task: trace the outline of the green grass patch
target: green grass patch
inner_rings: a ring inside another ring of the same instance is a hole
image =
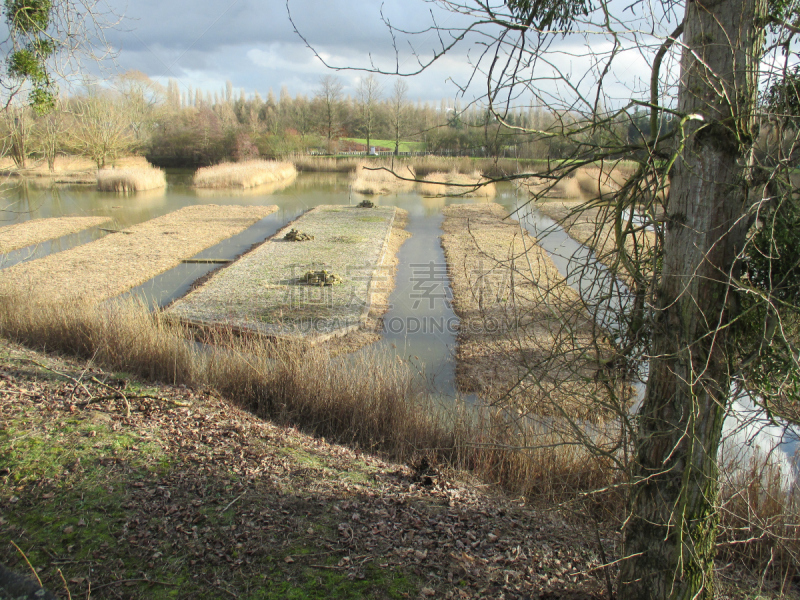
[[[425,142],[400,141],[399,148],[399,152],[426,151],[426,146]],[[394,151],[395,144],[395,140],[384,140],[370,139],[370,145],[373,146],[387,148]],[[341,138],[342,140],[366,145],[366,138]]]
[[[306,565],[290,571],[284,568],[275,568],[264,579],[263,588],[250,597],[260,600],[321,600],[325,599],[354,600],[365,598],[397,599],[413,597],[418,587],[407,575],[393,570],[383,569],[372,563],[365,564],[358,577],[352,578],[343,570],[338,570],[336,557],[331,556],[326,559],[319,558],[317,564],[323,564],[325,568]],[[298,557],[297,561],[307,562],[315,557],[302,558],[304,553],[295,551],[292,555]]]

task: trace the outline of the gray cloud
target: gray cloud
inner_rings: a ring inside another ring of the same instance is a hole
[[[321,76],[332,74],[341,77],[347,93],[354,94],[361,73],[354,71],[332,72],[323,66],[294,31],[283,0],[138,0],[128,5],[124,25],[109,33],[108,39],[119,49],[118,66],[121,70],[138,69],[163,82],[172,77],[185,87],[214,91],[223,89],[226,79],[249,93],[259,91],[263,96],[270,87],[276,92],[285,85],[292,94],[314,94]],[[417,69],[416,50],[425,61],[441,43],[437,34],[431,31],[418,36],[397,35],[395,39],[397,54],[389,31],[381,19],[381,13],[400,29],[423,30],[431,25],[431,2],[399,0],[288,0],[295,25],[317,52],[334,66],[367,68],[372,64],[383,70],[394,70],[399,62],[401,72]],[[419,76],[408,79],[410,99],[435,100],[455,96],[457,89],[448,79],[464,84],[469,80],[471,71],[466,52],[470,46],[466,44]],[[467,17],[440,12],[435,17],[439,26],[452,27],[468,23]],[[484,92],[485,78],[481,75],[466,96],[466,101]],[[586,51],[578,47],[575,55],[565,57],[564,64],[586,68],[577,55]],[[388,81],[385,86],[388,92],[392,84]]]

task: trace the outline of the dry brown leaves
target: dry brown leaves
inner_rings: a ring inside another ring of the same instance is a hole
[[[126,419],[121,399],[113,396],[82,407],[90,393],[97,398],[110,395],[86,374],[113,386],[123,386],[120,381],[85,364],[66,363],[7,346],[16,361],[0,370],[0,416],[9,422],[34,408],[42,417],[41,426],[56,432],[63,419],[103,418],[118,432],[132,434],[159,446],[170,461],[169,469],[144,473],[111,456],[101,460],[110,474],[129,479],[122,506],[124,517],[105,524],[115,543],[103,543],[88,560],[71,563],[70,552],[52,557],[72,583],[73,598],[92,584],[92,597],[142,597],[118,583],[130,578],[129,563],[142,564],[138,581],[158,579],[158,567],[166,560],[189,563],[193,577],[191,584],[208,595],[246,596],[267,559],[288,581],[310,568],[336,571],[359,580],[370,566],[407,573],[420,583],[420,597],[463,598],[601,598],[598,549],[577,520],[553,510],[541,510],[472,485],[423,463],[411,468],[260,420],[205,391],[162,385],[149,398],[133,399],[131,416]],[[5,524],[3,534],[24,541],[26,532],[13,527],[14,513],[60,502],[63,481],[58,478],[15,486],[0,476],[0,524]],[[48,379],[21,364],[31,357],[74,379]],[[0,560],[16,564],[19,559],[0,547]],[[602,532],[608,553],[617,539]],[[79,476],[83,466],[78,464],[62,477]]]

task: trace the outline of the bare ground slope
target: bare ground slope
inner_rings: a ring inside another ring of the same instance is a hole
[[[408,467],[255,418],[207,390],[142,383],[88,364],[35,353],[0,341],[0,458],[0,562],[20,573],[30,573],[9,539],[22,548],[49,589],[64,592],[60,569],[73,598],[149,600],[160,598],[425,598],[548,598],[552,600],[600,600],[603,586],[595,537],[585,535],[587,524],[555,509],[540,509],[435,467]],[[618,536],[602,525],[598,532],[607,553],[614,557]],[[127,418],[121,392],[133,405]]]

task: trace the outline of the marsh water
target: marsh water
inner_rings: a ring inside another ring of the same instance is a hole
[[[8,253],[0,258],[0,268],[35,259],[92,241],[108,234],[104,229],[120,230],[190,205],[209,204],[278,205],[278,210],[239,234],[199,253],[194,258],[233,259],[269,237],[310,209],[323,204],[358,204],[364,197],[351,193],[348,175],[323,173],[300,174],[292,184],[278,191],[250,190],[243,192],[197,190],[190,187],[192,172],[168,172],[168,188],[163,191],[133,195],[99,192],[87,185],[49,185],[35,181],[4,186],[3,192],[3,211],[0,215],[0,227],[37,218],[67,216],[109,216],[112,220],[102,226]],[[442,208],[447,203],[469,201],[464,199],[425,198],[415,192],[379,198],[381,204],[397,206],[409,212],[407,229],[412,236],[398,254],[399,263],[389,310],[385,317],[385,331],[379,346],[403,359],[424,375],[437,394],[446,397],[456,397],[454,357],[458,321],[450,303],[451,296],[444,257],[439,240]],[[187,293],[195,281],[219,267],[214,264],[183,263],[132,289],[125,295],[138,298],[155,307],[162,307]],[[513,189],[508,185],[499,199],[509,210],[514,209]]]
[[[201,252],[195,258],[233,259],[270,236],[308,210],[322,204],[357,204],[363,197],[350,193],[348,175],[323,173],[300,174],[293,183],[281,190],[252,190],[243,192],[195,190],[190,186],[192,173],[188,171],[169,171],[167,190],[131,195],[96,191],[92,185],[56,185],[35,181],[8,183],[0,191],[0,227],[36,218],[68,216],[107,216],[112,219],[103,228],[120,230],[189,205],[204,204],[278,205],[278,210],[239,234]],[[458,320],[452,309],[451,294],[444,257],[439,238],[442,219],[441,209],[447,204],[469,202],[468,198],[426,198],[415,192],[379,198],[380,204],[397,206],[409,212],[407,230],[413,236],[401,247],[394,289],[390,297],[390,308],[384,317],[384,333],[378,347],[406,361],[423,374],[436,394],[444,398],[456,398],[455,355]],[[538,240],[567,281],[587,299],[606,298],[594,306],[595,315],[612,331],[616,325],[613,316],[620,304],[626,301],[627,290],[606,271],[587,248],[568,236],[562,228],[519,198],[512,186],[500,184],[494,201],[502,205]],[[187,293],[196,280],[220,266],[212,264],[182,264],[132,289],[127,295],[139,298],[154,307],[162,307]],[[0,268],[35,259],[92,241],[109,234],[98,227],[93,228],[0,256]],[[795,442],[784,446],[787,453],[794,454]]]

